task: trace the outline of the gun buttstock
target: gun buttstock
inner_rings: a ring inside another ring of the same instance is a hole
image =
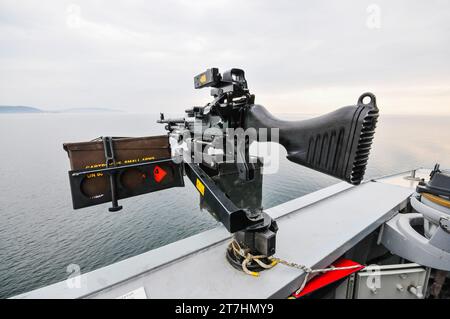
[[[371,93],[364,93],[358,100],[357,105],[344,107],[325,115],[302,121],[287,121],[276,119],[261,105],[253,105],[249,108],[246,119],[246,128],[267,128],[269,133],[271,128],[279,128],[279,143],[285,147],[288,153],[287,158],[291,161],[344,180],[355,185],[359,184],[363,179],[366,168],[379,114],[375,96]],[[366,103],[362,102],[365,98],[371,100]]]

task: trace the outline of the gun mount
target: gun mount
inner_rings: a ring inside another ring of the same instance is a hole
[[[288,160],[357,185],[363,180],[378,117],[378,110],[375,97],[372,93],[363,93],[357,101],[357,105],[344,107],[326,115],[302,121],[285,121],[274,118],[265,108],[255,103],[255,96],[249,92],[244,70],[232,69],[221,74],[217,68],[212,68],[194,77],[195,89],[210,87],[213,100],[204,106],[195,106],[186,110],[184,118],[166,119],[162,113],[158,123],[164,123],[168,134],[166,149],[170,147],[171,155],[163,159],[152,155],[151,148],[134,158],[116,161],[114,148],[123,140],[119,139],[103,139],[105,158],[103,167],[77,167],[69,172],[74,209],[109,201],[113,202],[112,211],[119,210],[118,199],[174,187],[184,186],[182,177],[183,171],[200,193],[200,206],[206,209],[232,233],[241,247],[254,255],[272,256],[276,249],[277,224],[262,208],[262,159],[250,155],[250,145],[254,142],[276,142],[286,147]],[[87,179],[105,178],[106,175],[110,183],[101,183],[103,188],[87,194],[83,187]],[[240,269],[244,258],[229,248],[226,255],[232,265]],[[248,269],[257,271],[262,269],[260,265],[249,263]],[[127,158],[126,151],[122,150],[120,158]]]

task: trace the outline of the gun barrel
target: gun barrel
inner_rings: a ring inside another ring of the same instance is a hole
[[[163,119],[157,120],[157,123],[163,124],[164,123],[176,123],[174,124],[180,123],[184,123],[185,121],[185,119],[183,118],[176,118],[174,119]]]

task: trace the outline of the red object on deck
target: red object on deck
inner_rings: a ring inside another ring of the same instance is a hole
[[[166,171],[161,168],[162,167],[158,166],[159,165],[155,166],[153,173],[154,173],[154,178],[157,183],[160,183],[164,178],[167,174]]]
[[[293,293],[293,297],[299,298],[317,290],[337,281],[346,277],[366,267],[349,259],[341,258],[335,262],[332,266],[337,267],[343,267],[354,266],[359,265],[360,267],[344,270],[335,270],[323,273],[318,275],[312,279],[307,283],[302,291],[298,294]]]

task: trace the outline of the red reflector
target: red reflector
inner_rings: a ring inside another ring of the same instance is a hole
[[[167,174],[167,172],[165,170],[158,166],[155,166],[154,170],[153,171],[154,178],[157,183],[161,182],[165,177]]]
[[[293,294],[294,298],[299,298],[310,293],[328,285],[354,273],[366,267],[348,259],[341,258],[332,265],[337,268],[340,267],[356,266],[359,265],[360,267],[344,270],[337,270],[328,272],[318,275],[309,281],[304,288],[299,294]]]

